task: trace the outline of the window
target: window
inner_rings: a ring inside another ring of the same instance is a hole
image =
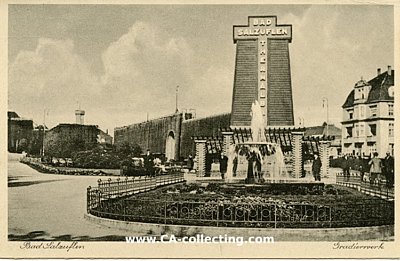
[[[360,136],[359,133],[359,125],[357,124],[355,124],[355,137],[359,137]]]
[[[349,137],[347,138],[352,137],[352,129],[354,128],[350,127],[346,127],[347,133],[347,137]]]
[[[365,115],[365,107],[363,106],[361,107],[360,108],[360,116],[362,119]]]
[[[372,124],[368,126],[370,127],[370,133],[372,136],[376,136],[376,124]]]
[[[371,115],[372,117],[377,116],[377,105],[373,105],[375,106],[370,106]]]
[[[393,137],[394,135],[394,123],[389,123],[389,137]]]
[[[388,114],[389,116],[393,116],[394,114],[394,105],[393,104],[389,104],[388,107]]]
[[[364,135],[364,128],[365,128],[364,124],[360,124],[359,127],[360,128],[359,131],[359,135],[360,137],[364,137],[365,133]]]
[[[349,110],[347,111],[348,113],[349,119],[353,119],[353,110]]]
[[[367,144],[368,146],[369,151],[370,155],[374,155],[372,154],[377,151],[376,143],[372,142],[374,143],[369,143]]]

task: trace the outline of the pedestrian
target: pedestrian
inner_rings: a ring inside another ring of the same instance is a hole
[[[225,156],[224,152],[222,152],[220,158],[219,157],[220,169],[221,177],[223,180],[227,171],[228,163],[228,158],[229,157]]]
[[[321,181],[321,177],[320,172],[322,164],[320,159],[317,153],[315,153],[314,156],[314,160],[312,164],[312,171],[315,181]]]
[[[148,149],[144,159],[144,165],[146,172],[147,176],[153,176],[154,170],[154,158],[149,149]]]
[[[191,154],[188,156],[187,165],[187,167],[190,173],[191,170],[192,171],[194,163],[194,161]]]
[[[378,153],[376,152],[373,153],[373,158],[369,161],[370,171],[370,183],[371,185],[375,184],[375,181],[378,180],[378,183],[382,172],[382,163],[381,159],[378,158]]]
[[[211,175],[212,166],[213,160],[212,154],[207,153],[205,159],[205,177],[210,177]]]
[[[368,160],[367,163],[365,159],[364,159],[360,156],[359,155],[358,164],[358,169],[360,172],[360,181],[363,182],[364,180],[365,173],[367,170],[367,166]]]
[[[343,171],[343,175],[345,179],[345,181],[349,181],[350,175],[350,163],[349,158],[346,154],[343,159],[342,167]]]
[[[238,155],[236,154],[233,160],[233,177],[236,177],[237,173],[238,161]]]
[[[388,152],[387,151],[386,156],[383,161],[384,170],[384,174],[386,178],[387,187],[390,188],[392,188],[394,184],[394,159],[390,154],[390,152]]]

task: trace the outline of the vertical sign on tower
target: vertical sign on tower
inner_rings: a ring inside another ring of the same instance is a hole
[[[251,118],[250,114],[252,102],[257,99],[262,109],[265,121],[270,126],[294,126],[293,108],[288,45],[291,41],[292,35],[292,30],[291,25],[277,25],[277,18],[274,16],[260,16],[254,17],[249,17],[248,26],[233,26],[234,42],[237,46],[237,50],[231,121],[231,126],[246,126],[250,125]],[[250,70],[256,70],[255,74]],[[252,58],[256,56],[256,61]]]

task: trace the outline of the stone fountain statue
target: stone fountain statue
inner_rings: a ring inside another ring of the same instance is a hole
[[[268,172],[268,179],[275,179],[275,180],[284,178],[287,174],[284,161],[284,157],[280,145],[276,143],[267,142],[265,134],[265,127],[264,118],[260,104],[256,101],[252,104],[251,113],[252,118],[251,125],[252,141],[231,145],[228,152],[228,169],[225,180],[229,183],[233,181],[237,166],[237,158],[240,156],[245,156],[247,163],[247,176],[245,180],[246,183],[262,183],[265,181],[264,174]]]

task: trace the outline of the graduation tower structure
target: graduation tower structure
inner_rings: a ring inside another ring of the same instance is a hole
[[[249,16],[247,26],[233,26],[233,40],[236,45],[236,53],[235,70],[231,117],[231,127],[246,127],[250,126],[251,120],[251,106],[253,102],[257,100],[261,106],[266,127],[284,127],[294,126],[293,104],[290,65],[289,48],[292,38],[292,25],[277,25],[277,16]]]

